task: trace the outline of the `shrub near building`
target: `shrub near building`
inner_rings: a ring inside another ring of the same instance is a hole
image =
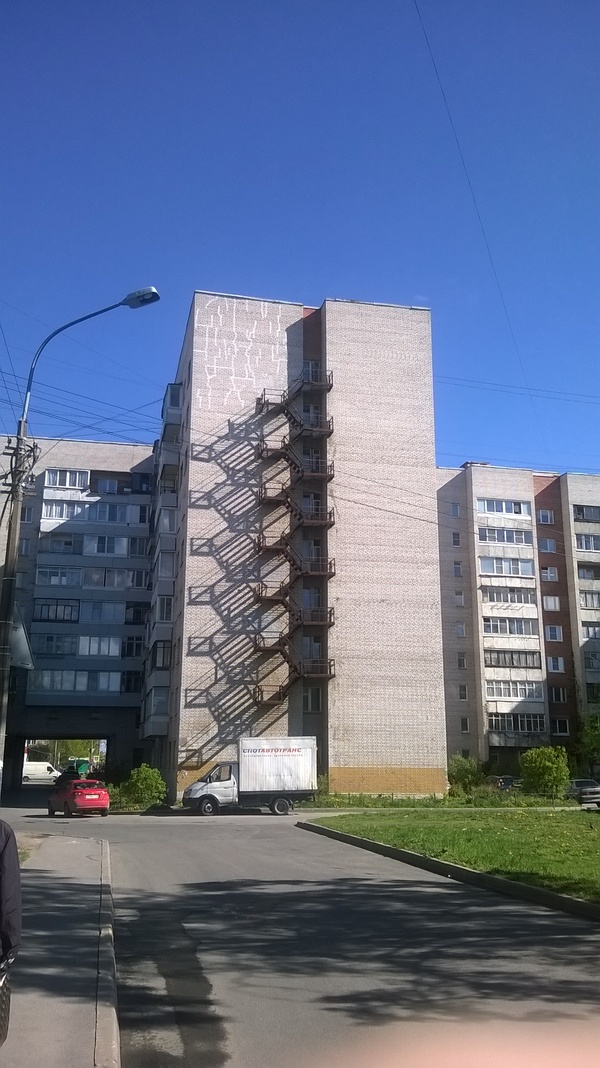
[[[523,780],[523,788],[526,792],[553,799],[564,796],[570,779],[570,773],[567,754],[563,746],[534,748],[521,755],[520,764]]]

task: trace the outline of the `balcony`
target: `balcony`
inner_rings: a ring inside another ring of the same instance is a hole
[[[302,389],[318,390],[328,392],[333,388],[333,371],[326,371],[321,367],[316,368],[312,367],[310,368],[304,368],[302,376]]]
[[[329,578],[335,576],[335,559],[329,559],[325,557],[321,557],[313,559],[302,559],[302,573],[315,576],[323,576]]]
[[[335,661],[332,659],[303,659],[300,663],[300,673],[303,677],[312,678],[323,678],[330,679],[335,677]]]
[[[308,507],[303,507],[297,502],[287,495],[287,499],[286,503],[290,511],[297,521],[299,525],[308,526],[319,526],[327,529],[335,525],[334,510],[319,504],[314,504]]]
[[[182,388],[180,383],[171,383],[167,387],[163,401],[161,412],[161,417],[164,425],[176,427],[181,426],[182,412],[181,404]]]
[[[278,686],[259,685],[254,688],[253,693],[253,698],[256,704],[263,707],[273,707],[282,703],[295,679],[290,679],[286,684]]]
[[[140,735],[142,739],[167,735],[168,731],[168,713],[150,713],[141,725],[140,730]]]
[[[254,651],[259,652],[282,652],[285,646],[287,648],[288,637],[287,632],[280,630],[268,630],[261,633],[254,633],[252,636]]]
[[[260,504],[286,504],[286,494],[288,487],[285,483],[279,482],[267,482],[260,485],[258,491],[258,500]]]
[[[319,607],[315,608],[300,608],[300,620],[303,625],[310,626],[325,626],[330,627],[334,625],[335,619],[335,611],[333,607]]]

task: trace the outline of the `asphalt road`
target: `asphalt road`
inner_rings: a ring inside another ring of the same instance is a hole
[[[501,1038],[484,1040],[507,1050],[517,1020],[536,1028],[545,1022],[565,1036],[571,1024],[575,1035],[593,1031],[596,1052],[600,1038],[597,1024],[600,926],[478,890],[299,830],[294,818],[265,815],[189,816],[110,816],[107,820],[49,818],[33,805],[1,814],[19,831],[108,838],[111,844],[115,906],[123,1068],[282,1068],[330,1068],[340,1050],[340,1064],[387,1068],[388,1062],[375,1051],[390,1034],[403,1045],[444,1030],[441,1041],[462,1050],[474,1024],[500,1029]]]

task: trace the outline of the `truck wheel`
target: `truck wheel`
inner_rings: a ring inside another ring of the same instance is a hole
[[[272,803],[270,807],[272,813],[276,815],[287,815],[290,809],[290,804],[288,800],[284,798],[277,798]]]
[[[204,816],[211,816],[217,814],[218,810],[218,804],[214,799],[206,797],[201,799],[197,807],[197,811]]]

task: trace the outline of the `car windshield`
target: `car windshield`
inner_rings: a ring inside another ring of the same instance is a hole
[[[98,781],[86,780],[84,781],[79,781],[74,783],[74,788],[77,790],[82,790],[104,788],[104,783]]]

